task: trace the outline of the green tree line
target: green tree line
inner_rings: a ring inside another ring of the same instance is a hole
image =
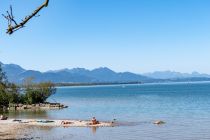
[[[25,80],[24,85],[20,87],[13,83],[10,83],[7,79],[5,72],[4,73],[0,64],[0,107],[8,107],[10,103],[11,104],[16,104],[20,103],[25,104],[31,104],[42,103],[46,102],[47,98],[49,97],[56,92],[56,89],[53,83],[49,82],[39,83],[33,83],[31,79],[27,80]]]

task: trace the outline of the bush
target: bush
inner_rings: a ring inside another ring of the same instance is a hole
[[[46,83],[33,84],[33,85],[27,87],[25,91],[25,101],[28,105],[29,104],[44,103],[47,99],[49,97],[56,92],[56,90],[54,86],[55,85],[49,82]]]
[[[21,92],[19,87],[12,83],[10,83],[8,82],[5,74],[2,70],[1,65],[0,66],[0,107],[9,106],[10,102],[12,104],[22,103],[23,104],[29,104],[44,103],[47,99],[49,97],[56,92],[56,89],[53,83],[49,82],[34,84],[32,81],[32,80],[27,81],[27,82],[22,89],[24,91],[22,92]]]

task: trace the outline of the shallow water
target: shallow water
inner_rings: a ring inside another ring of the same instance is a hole
[[[104,128],[30,128],[31,136],[41,139],[50,139],[79,140],[83,139],[88,140],[139,140],[137,139],[146,140],[176,140],[178,139],[187,140],[210,139],[210,83],[175,83],[171,84],[153,84],[131,85],[103,86],[77,87],[65,87],[57,89],[57,93],[50,98],[49,101],[54,102],[60,102],[69,106],[69,108],[60,110],[40,111],[34,112],[15,112],[9,114],[10,117],[23,118],[33,118],[64,119],[82,119],[86,120],[92,118],[94,115],[98,120],[109,121],[115,119],[124,125],[116,127]],[[166,124],[158,126],[151,123],[155,120],[162,120],[166,122]]]

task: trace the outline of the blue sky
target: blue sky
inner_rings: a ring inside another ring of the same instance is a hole
[[[150,72],[158,70],[172,70],[182,72],[189,72],[196,71],[210,74],[210,66],[209,62],[210,58],[210,0],[50,0],[49,7],[43,10],[40,14],[41,16],[31,20],[24,28],[15,33],[11,36],[5,34],[6,22],[1,16],[0,21],[0,60],[4,63],[13,63],[18,64],[27,69],[32,69],[44,71],[51,69],[55,69],[79,67],[84,67],[90,69],[106,66],[116,71],[130,71],[138,73]],[[8,9],[10,4],[13,4],[14,15],[19,19],[32,12],[43,0],[30,1],[28,0],[0,0],[0,12],[3,13]]]

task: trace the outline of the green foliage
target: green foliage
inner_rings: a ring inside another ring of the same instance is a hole
[[[1,64],[0,65],[0,93],[5,93],[6,92],[5,89],[6,91],[6,87],[7,81],[6,83],[7,79],[6,76],[2,69]]]
[[[7,78],[5,72],[3,72],[1,64],[0,65],[0,83],[2,84],[6,84],[7,82]]]
[[[7,87],[7,79],[5,74],[2,70],[1,64],[0,66],[0,105],[3,106],[7,105],[9,101],[8,98],[7,89],[6,91]]]
[[[44,103],[47,99],[49,97],[56,92],[56,88],[55,88],[54,84],[53,84],[49,82],[43,83],[33,83],[33,79],[29,78],[31,79],[26,80],[24,87],[22,89],[23,92],[21,92],[19,87],[12,83],[10,83],[8,82],[5,74],[2,70],[1,65],[0,66],[0,106],[7,106],[10,104],[15,104],[20,103],[25,104],[29,104]]]
[[[25,99],[27,104],[29,104],[42,103],[46,101],[48,97],[49,97],[53,94],[54,94],[56,90],[54,86],[55,85],[49,82],[45,83],[33,84],[29,86],[26,86],[25,95]]]
[[[21,94],[19,93],[20,89],[19,87],[18,87],[14,84],[9,83],[7,90],[8,97],[9,103],[20,103],[21,98]]]

